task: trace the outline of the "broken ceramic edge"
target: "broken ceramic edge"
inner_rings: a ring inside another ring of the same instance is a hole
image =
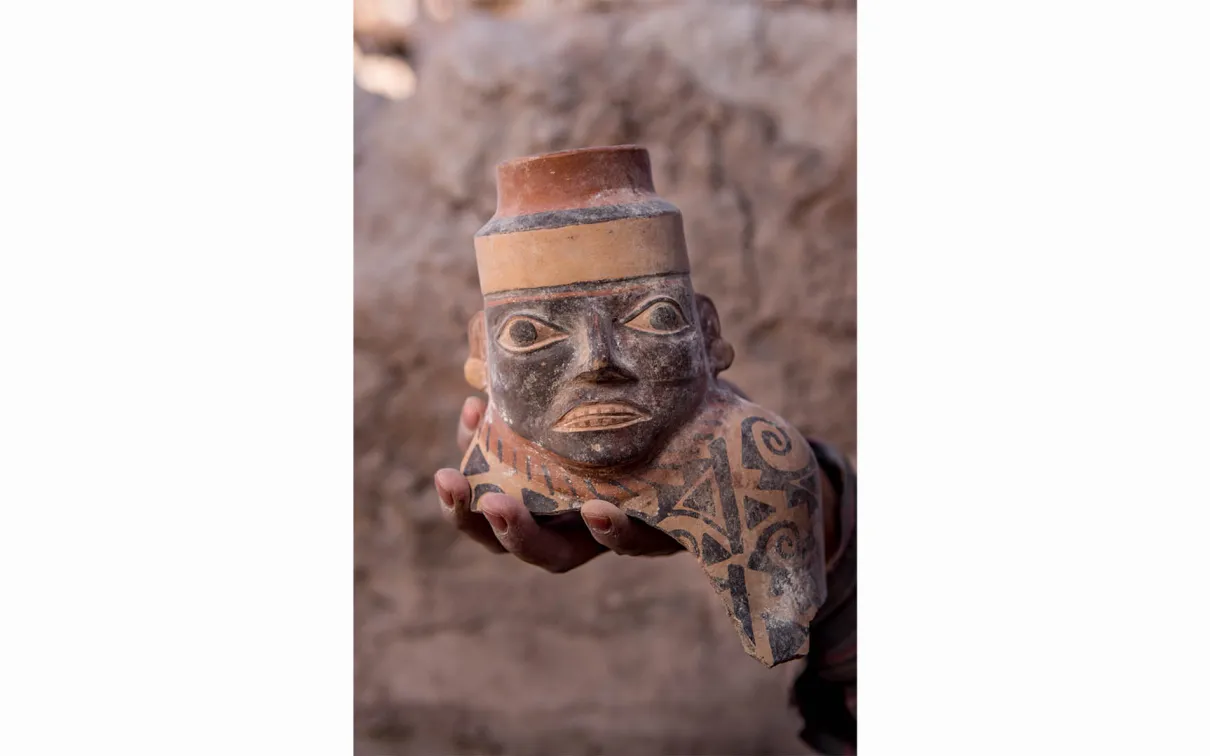
[[[674,538],[699,562],[727,611],[747,653],[769,668],[801,658],[808,653],[810,624],[827,597],[823,568],[823,527],[817,465],[806,441],[782,419],[718,386],[710,392],[709,406],[675,436],[649,465],[628,471],[575,468],[512,432],[496,413],[490,414],[476,432],[461,469],[472,485],[472,512],[486,493],[502,493],[520,500],[535,516],[545,517],[578,511],[584,499],[601,499]]]

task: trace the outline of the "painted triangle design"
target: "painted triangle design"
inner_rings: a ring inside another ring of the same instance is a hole
[[[808,637],[809,629],[795,622],[765,616],[763,617],[766,626],[774,663],[784,662],[794,658],[796,654]]]
[[[467,476],[485,473],[489,471],[490,467],[477,444],[473,449],[471,456],[462,471],[463,475]]]
[[[701,555],[705,565],[708,566],[729,558],[732,555],[709,534],[703,534],[701,541]]]
[[[713,482],[711,478],[707,477],[693,489],[691,493],[679,502],[680,506],[696,511],[711,517],[715,516],[716,512]]]
[[[547,513],[555,511],[558,507],[558,503],[551,498],[526,488],[522,490],[522,495],[523,503],[528,511],[536,513]]]
[[[775,512],[773,507],[761,501],[745,496],[744,505],[747,526],[750,530],[755,527],[772,515]]]

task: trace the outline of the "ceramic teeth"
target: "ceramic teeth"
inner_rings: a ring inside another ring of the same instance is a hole
[[[568,431],[586,430],[624,426],[645,421],[650,418],[627,405],[615,403],[597,403],[577,407],[565,415],[558,424],[558,429]]]
[[[633,415],[637,414],[630,408],[622,405],[606,404],[592,405],[577,410],[574,414],[600,415],[613,414]]]
[[[619,417],[611,416],[602,416],[582,418],[571,422],[573,424],[580,427],[603,427],[614,424],[617,422],[634,418],[634,415],[628,415]]]

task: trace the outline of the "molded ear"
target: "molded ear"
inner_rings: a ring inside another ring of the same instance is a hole
[[[479,391],[485,391],[488,384],[486,353],[486,336],[485,313],[481,310],[472,317],[468,324],[468,332],[469,354],[464,366],[464,377],[473,388]]]
[[[698,319],[704,338],[712,372],[715,376],[730,367],[734,358],[734,348],[722,337],[720,320],[717,309],[711,299],[703,294],[695,294],[695,302],[698,313]]]

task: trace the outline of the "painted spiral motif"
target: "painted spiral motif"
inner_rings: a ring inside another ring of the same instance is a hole
[[[771,575],[770,588],[772,595],[778,596],[788,593],[795,596],[811,595],[811,591],[803,591],[802,582],[808,580],[810,558],[815,548],[815,539],[811,533],[802,534],[797,524],[788,520],[773,524],[762,533],[748,561],[748,568]]]
[[[808,464],[808,456],[803,444],[795,444],[788,432],[774,423],[763,418],[756,417],[745,420],[745,441],[749,441],[752,447],[759,455],[765,466],[781,472],[791,472],[799,470]]]
[[[774,541],[774,551],[782,560],[789,561],[794,559],[799,553],[799,549],[797,543],[797,538],[789,532],[789,529],[780,529]]]

